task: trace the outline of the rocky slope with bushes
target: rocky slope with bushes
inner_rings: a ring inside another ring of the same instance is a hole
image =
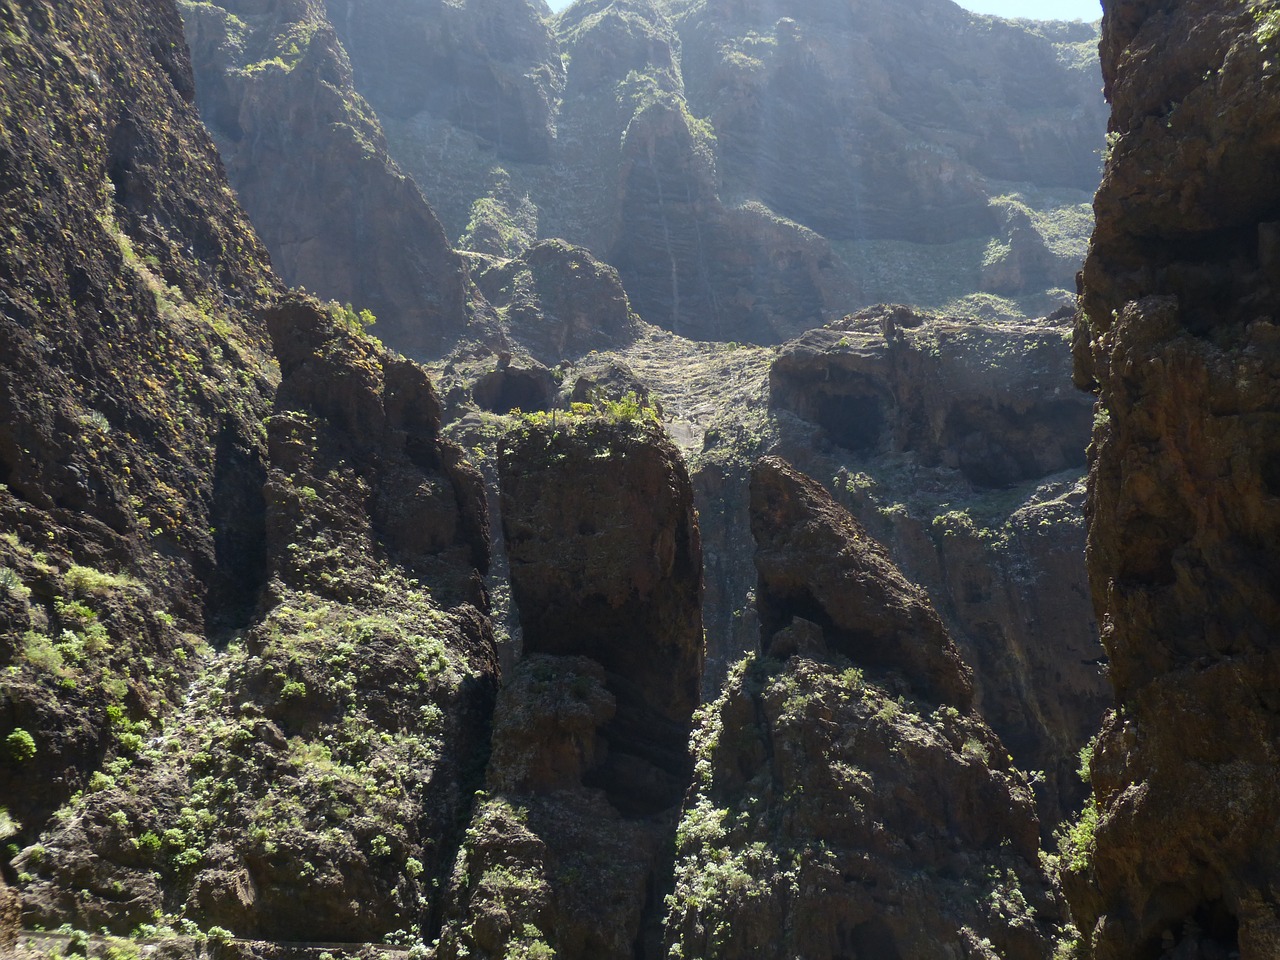
[[[1108,6],[1102,47],[1104,75],[1112,108],[1111,156],[1097,202],[1098,225],[1084,273],[1084,293],[1076,340],[1076,372],[1080,385],[1097,389],[1099,406],[1090,477],[1089,564],[1117,701],[1091,757],[1095,800],[1081,820],[1068,888],[1087,957],[1273,957],[1280,948],[1277,896],[1276,681],[1277,478],[1277,286],[1274,215],[1280,196],[1273,174],[1278,148],[1269,131],[1280,100],[1274,52],[1280,16],[1272,3],[1190,3],[1171,8],[1125,1]]]
[[[379,941],[395,930],[427,930],[439,880],[450,864],[479,776],[497,678],[496,657],[479,576],[487,562],[488,534],[480,479],[439,436],[438,403],[421,368],[386,356],[367,338],[344,329],[315,304],[299,299],[272,308],[266,318],[283,375],[268,426],[269,470],[264,484],[267,575],[261,610],[250,630],[210,659],[190,696],[158,731],[109,709],[119,754],[12,864],[23,875],[24,919],[51,928],[63,924],[126,935],[140,928],[223,928],[239,936],[286,941]]]
[[[892,567],[882,550],[821,486],[773,458],[760,461],[752,474],[751,499],[764,653],[737,666],[719,698],[705,708],[693,745],[697,774],[677,834],[674,894],[668,900],[667,935],[673,957],[1047,957],[1065,914],[1039,859],[1039,836],[1030,789],[990,730],[969,710],[970,678],[941,622],[921,592]]]
[[[21,923],[29,954],[236,956],[724,957],[749,955],[1050,957],[1069,931],[1051,873],[1054,826],[1083,799],[1072,773],[1106,699],[1083,578],[1080,474],[1091,421],[1088,399],[1069,391],[1064,317],[1009,319],[1058,300],[1083,233],[1096,106],[1087,87],[1092,27],[1002,22],[942,2],[796,5],[583,0],[558,17],[525,0],[119,4],[1,0],[0,323],[0,950]],[[1071,893],[1096,945],[1126,928],[1103,821],[1096,858],[1079,824],[1067,845]],[[1173,939],[1219,940],[1233,893],[1220,893]],[[988,313],[857,307],[890,291]],[[1147,280],[1092,263],[1095,298]],[[1103,350],[1077,338],[1083,376],[1110,377]],[[1098,235],[1112,265],[1137,262],[1119,230]],[[1129,696],[1148,669],[1120,655],[1116,676]],[[1168,281],[1181,292],[1220,276],[1208,268]],[[1104,737],[1094,780],[1120,768]],[[1120,416],[1091,418],[1100,451]],[[906,48],[930,51],[937,69],[912,70]],[[286,292],[279,274],[335,303]]]
[[[0,5],[0,171],[4,247],[0,265],[0,636],[1,805],[21,824],[16,843],[32,843],[53,811],[88,785],[91,773],[121,752],[114,721],[156,724],[184,699],[208,639],[248,621],[265,571],[263,482],[266,474],[265,418],[279,373],[258,310],[279,290],[262,247],[226,183],[218,155],[200,122],[178,14],[172,6],[128,3],[112,8],[13,1]]]

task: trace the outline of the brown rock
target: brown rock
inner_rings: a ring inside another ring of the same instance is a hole
[[[796,618],[819,625],[826,648],[868,668],[898,670],[926,697],[968,710],[972,696],[972,676],[926,595],[899,572],[881,546],[818,484],[777,458],[767,458],[756,464],[751,485],[752,530],[757,546],[755,560],[759,578],[757,604],[765,646],[771,644],[781,630],[797,633]]]
[[[191,72],[173,5],[133,2],[78,9],[20,0],[0,11],[0,101],[6,106],[0,121],[0,218],[7,236],[0,257],[0,561],[7,580],[0,603],[0,743],[21,730],[33,738],[36,752],[0,750],[0,796],[32,840],[52,812],[80,788],[113,750],[104,707],[117,704],[130,719],[164,715],[182,699],[195,666],[191,636],[243,625],[257,601],[263,579],[261,483],[265,468],[261,426],[275,384],[264,329],[253,312],[279,289],[261,246],[225,181],[217,154],[191,102]],[[55,645],[76,638],[64,657]]]
[[[20,911],[20,901],[18,895],[0,878],[0,955],[5,955],[15,948],[19,931]]]
[[[1275,586],[1280,574],[1274,545],[1280,526],[1276,462],[1280,402],[1271,376],[1280,360],[1275,322],[1280,295],[1272,261],[1272,222],[1280,192],[1274,173],[1280,153],[1273,131],[1280,91],[1273,55],[1274,12],[1232,3],[1194,2],[1171,7],[1122,1],[1106,7],[1102,65],[1112,109],[1110,162],[1097,200],[1098,224],[1086,268],[1076,342],[1077,380],[1099,390],[1090,478],[1089,565],[1118,707],[1100,736],[1092,767],[1098,814],[1095,834],[1085,830],[1066,883],[1088,956],[1097,958],[1211,956],[1274,957],[1280,945],[1276,863],[1280,863],[1280,794],[1275,775],[1279,727],[1273,694],[1280,677],[1274,638],[1280,622]]]
[[[555,239],[538,243],[517,258],[495,264],[477,275],[477,285],[493,306],[506,313],[505,331],[509,337],[529,351],[530,355],[545,365],[576,358],[593,351],[622,348],[638,336],[638,323],[616,270],[593,257],[588,251]]]
[[[490,795],[476,812],[451,880],[449,911],[439,953],[443,960],[467,955],[500,958],[542,942],[566,960],[628,960],[634,958],[656,873],[673,826],[670,815],[657,821],[623,818],[601,790],[584,786],[592,772],[608,764],[607,722],[613,717],[615,697],[605,689],[606,673],[599,664],[586,658],[533,655],[517,665],[499,697],[494,717],[493,742],[486,783]]]
[[[623,813],[667,808],[679,798],[688,769],[684,749],[693,710],[698,702],[703,651],[701,617],[701,553],[689,479],[679,455],[657,426],[645,420],[612,422],[591,416],[528,427],[506,439],[500,457],[503,526],[511,568],[512,592],[520,613],[526,653],[585,656],[603,665],[618,714],[606,728],[610,760],[594,778]]]
[[[1063,911],[1038,860],[1038,828],[1029,789],[1019,774],[1008,769],[1000,742],[978,718],[889,693],[843,661],[795,656],[783,663],[753,658],[736,667],[721,697],[706,711],[692,743],[698,770],[677,835],[674,893],[667,899],[666,943],[678,956],[835,959],[851,956],[932,960],[954,957],[1044,958],[1050,956]]]
[[[990,324],[916,314],[908,308],[883,306],[869,309],[798,337],[783,347],[770,374],[772,403],[819,425],[831,443],[860,454],[913,453],[922,463],[956,468],[976,487],[1002,487],[1083,465],[1091,418],[1091,407],[1069,391],[1064,330],[1045,324]]]
[[[486,513],[480,478],[439,434],[439,404],[426,374],[303,296],[286,297],[266,313],[283,376],[267,431],[271,461],[264,493],[269,584],[261,608],[246,634],[209,659],[195,691],[164,730],[147,730],[146,747],[132,725],[114,719],[112,731],[134,759],[93,780],[90,791],[18,858],[29,921],[127,933],[165,908],[244,937],[283,941],[374,942],[419,923],[440,905],[437,892],[452,863],[482,773],[475,760],[487,743],[498,664],[481,576],[489,555]]]

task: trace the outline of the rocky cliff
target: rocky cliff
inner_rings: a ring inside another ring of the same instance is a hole
[[[228,142],[247,152],[250,179],[288,170],[294,145],[321,137],[365,146],[369,210],[342,207],[353,197],[333,178],[358,166],[335,158],[290,178],[295,204],[264,208],[264,235],[308,243],[312,258],[346,249],[348,265],[315,271],[328,280],[380,276],[364,293],[405,286],[362,249],[360,223],[399,226],[388,263],[409,256],[407,276],[446,277],[445,262],[379,199],[383,141],[369,126],[385,128],[387,151],[419,185],[456,243],[490,255],[516,256],[538,239],[564,238],[616,266],[641,317],[696,338],[777,343],[865,303],[896,299],[937,307],[953,301],[998,316],[1036,315],[1068,301],[1091,221],[1087,205],[1102,144],[1103,106],[1097,94],[1094,28],[1085,25],[1016,23],[968,14],[947,0],[848,6],[826,1],[776,9],[749,2],[667,4],[646,0],[579,1],[555,18],[530,0],[454,4],[430,1],[315,3],[302,18],[190,4],[190,22],[240,22],[238,48],[221,40],[226,26],[200,30],[201,95]],[[287,48],[332,64],[324,75],[252,59]],[[316,212],[318,231],[293,229],[294,206]],[[388,341],[415,354],[438,345],[398,337]],[[326,120],[342,103],[360,105],[355,119]],[[425,323],[448,322],[444,302]],[[283,104],[309,105],[296,115],[280,114]],[[403,299],[387,305],[397,318],[408,308]],[[245,138],[236,131],[252,127],[270,135]],[[916,66],[925,51],[932,68]]]
[[[225,182],[217,153],[199,121],[179,18],[171,5],[127,2],[113,7],[7,2],[0,9],[0,101],[0,204],[5,236],[0,272],[0,657],[5,673],[0,693],[0,797],[22,826],[18,843],[33,841],[54,809],[87,785],[94,769],[121,751],[112,719],[155,723],[184,698],[206,637],[247,622],[266,570],[263,542],[266,444],[262,426],[278,374],[264,326],[253,312],[278,290],[262,248]]]
[[[378,333],[401,350],[417,356],[444,353],[468,324],[467,271],[419,190],[390,160],[380,122],[353,86],[351,65],[319,0],[266,4],[224,2],[180,4],[196,77],[197,102],[227,165],[228,174],[286,283],[306,287],[319,296],[373,312],[379,320]]]
[[[669,873],[674,816],[691,774],[686,748],[699,693],[703,653],[701,614],[701,559],[691,484],[675,449],[651,420],[582,417],[528,424],[505,444],[501,463],[502,509],[513,591],[523,629],[524,656],[498,700],[486,786],[490,794],[472,822],[450,886],[454,903],[440,956],[504,957],[542,947],[563,958],[627,958],[657,955],[658,890]]]
[[[239,937],[281,940],[379,941],[395,930],[429,930],[440,879],[449,866],[481,772],[475,758],[485,747],[497,665],[478,576],[487,562],[488,538],[480,480],[439,437],[438,402],[420,367],[386,356],[369,339],[346,330],[313,303],[299,299],[274,307],[266,317],[283,376],[268,427],[270,465],[263,490],[268,580],[259,615],[245,636],[208,660],[190,698],[158,729],[109,710],[118,755],[13,865],[27,878],[23,891],[25,921],[128,934],[142,925],[220,927]]]
[[[1277,362],[1274,214],[1280,199],[1272,118],[1280,101],[1274,51],[1280,17],[1270,3],[1107,4],[1102,48],[1107,94],[1112,104],[1111,155],[1097,201],[1098,225],[1087,262],[1076,341],[1076,378],[1099,392],[1090,477],[1089,564],[1117,701],[1093,752],[1092,779],[1096,802],[1080,825],[1068,886],[1087,956],[1101,958],[1199,956],[1273,957],[1280,949],[1275,877],[1277,854],[1276,731],[1276,551],[1276,397],[1271,373]]]
[[[877,543],[814,482],[773,458],[760,461],[752,476],[752,527],[757,537],[763,656],[751,658],[736,667],[719,699],[705,708],[693,744],[697,775],[678,830],[674,894],[668,899],[667,936],[672,957],[1040,957],[1049,955],[1064,913],[1038,860],[1038,831],[1029,789],[990,730],[965,708],[969,677],[944,629],[922,594],[888,563]]]
[[[939,74],[881,85],[875,121],[887,144],[908,129],[952,165],[896,168],[875,203],[918,205],[952,231],[976,189],[992,219],[953,243],[984,254],[989,288],[1027,292],[1066,262],[1044,219],[1072,190],[1052,127],[1019,113],[1016,85],[992,65],[977,118],[1027,138],[988,149],[911,113],[1003,42],[1066,83],[1077,28],[1009,26],[920,1],[902,17],[817,3],[768,24],[748,5],[720,5],[709,22],[690,4],[585,0],[559,19],[522,2],[327,4],[302,0],[182,4],[196,78],[169,0],[111,7],[0,0],[0,196],[6,240],[0,270],[0,841],[0,950],[14,925],[71,928],[29,948],[126,957],[150,940],[164,956],[316,957],[391,949],[415,957],[750,955],[1048,956],[1064,917],[1038,856],[1038,839],[1078,797],[1062,783],[1097,704],[1097,651],[1078,597],[1077,481],[1088,403],[1063,393],[1058,322],[997,324],[888,308],[838,320],[868,287],[849,266],[917,246],[921,236],[835,234],[777,174],[776,130],[750,99],[798,92],[796,72],[827,85],[864,84],[830,50],[865,36],[957,43]],[[224,175],[215,143],[285,275],[351,306],[284,294]],[[439,199],[443,223],[474,250],[456,254],[415,183],[400,175],[392,153]],[[394,347],[446,357],[429,373],[370,336],[367,306]],[[758,455],[782,450],[824,485],[772,460],[751,474]],[[1106,883],[1080,868],[1071,881],[1097,899]],[[1038,181],[1001,198],[1006,173]]]

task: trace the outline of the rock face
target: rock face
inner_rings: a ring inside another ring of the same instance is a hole
[[[638,334],[638,322],[615,269],[597,260],[585,249],[554,240],[539,242],[517,258],[493,262],[475,273],[478,288],[503,317],[502,329],[506,337],[547,366],[594,351],[622,348]]]
[[[617,713],[606,729],[610,759],[592,777],[624,814],[648,812],[673,805],[683,792],[687,765],[684,753],[692,713],[698,702],[703,650],[701,612],[701,551],[688,476],[678,454],[654,424],[586,418],[563,429],[532,428],[505,445],[500,462],[503,525],[511,571],[512,594],[520,613],[525,652],[589,657],[606,668],[606,685],[617,699]]]
[[[1085,25],[1016,23],[968,14],[947,0],[861,4],[856,11],[832,0],[767,7],[752,0],[665,4],[647,0],[588,0],[548,20],[546,7],[528,0],[326,2],[327,16],[352,58],[354,84],[378,113],[393,156],[421,187],[455,241],[483,253],[516,256],[539,238],[562,237],[616,266],[642,318],[693,337],[777,343],[861,303],[900,298],[936,306],[987,291],[1000,296],[973,301],[1001,314],[1044,311],[1067,300],[1091,221],[1086,201],[1097,177],[1105,108],[1096,91],[1094,28]],[[932,70],[917,67],[919,52],[928,50]]]
[[[808,333],[783,347],[771,369],[771,402],[818,432],[788,432],[780,450],[824,478],[846,506],[888,546],[898,563],[928,589],[974,675],[978,708],[1024,768],[1045,772],[1038,794],[1043,822],[1052,825],[1082,802],[1076,754],[1096,731],[1109,700],[1083,562],[1082,484],[1080,473],[1091,422],[1090,406],[1071,394],[1063,325],[982,324],[927,316],[885,306]]]
[[[784,460],[762,459],[753,472],[751,490],[752,532],[757,545],[755,561],[759,576],[757,603],[766,652],[782,657],[794,652],[808,652],[810,632],[822,638],[817,649],[843,655],[861,665],[900,671],[908,677],[913,687],[933,701],[968,710],[972,696],[970,673],[925,594],[901,575],[883,550],[819,484],[795,472]],[[807,624],[804,637],[791,624],[798,619]]]
[[[722,695],[707,711],[693,741],[697,777],[678,832],[674,895],[668,899],[666,937],[672,956],[761,957],[1048,957],[1063,913],[1038,862],[1038,831],[1029,790],[1020,774],[1009,768],[1002,744],[976,716],[913,694],[920,686],[939,687],[938,667],[920,661],[949,648],[944,668],[952,686],[963,687],[962,668],[944,631],[918,591],[887,563],[880,548],[814,483],[777,459],[762,460],[753,478],[753,526],[759,541],[762,643],[771,657],[749,659],[735,669]],[[809,620],[793,606],[794,588],[779,584],[783,575],[819,596],[833,566],[844,567],[847,595],[856,595],[867,624],[856,645],[836,623]],[[890,664],[882,651],[891,644],[901,651]],[[839,540],[839,560],[831,560],[831,546]],[[791,614],[785,623],[764,613]]]
[[[675,816],[690,773],[685,749],[698,696],[702,662],[701,557],[690,482],[674,449],[653,422],[578,417],[556,424],[528,425],[506,444],[500,463],[503,520],[513,593],[519,611],[525,654],[498,698],[486,783],[488,798],[477,810],[453,873],[441,957],[539,955],[616,960],[659,955],[656,891],[668,871]]]
[[[379,319],[377,333],[396,349],[418,356],[444,353],[467,325],[467,271],[417,187],[390,160],[380,123],[353,86],[351,65],[319,0],[297,0],[265,6],[232,1],[181,4],[196,74],[196,92],[202,115],[218,141],[231,180],[285,280],[326,298],[372,311]]]
[[[171,6],[127,1],[110,8],[16,2],[0,4],[0,171],[0,217],[6,237],[0,261],[0,663],[0,798],[25,829],[16,840],[30,843],[54,809],[86,784],[93,769],[115,749],[106,708],[133,720],[166,715],[193,674],[195,637],[246,623],[264,578],[262,485],[265,451],[261,428],[276,377],[262,324],[252,312],[278,289],[263,251],[225,182],[217,155],[196,114],[180,21]]]
[[[265,488],[269,582],[263,612],[246,637],[209,662],[197,689],[173,723],[143,745],[146,726],[113,717],[122,759],[95,777],[90,794],[14,864],[32,877],[23,890],[27,921],[127,933],[166,915],[229,930],[237,936],[278,940],[379,941],[392,931],[426,925],[436,904],[432,891],[449,869],[480,773],[473,759],[485,744],[496,681],[496,658],[478,578],[487,561],[488,537],[481,480],[439,436],[439,403],[422,369],[392,357],[306,299],[294,298],[274,307],[266,317],[283,376],[269,428],[270,467]]]
[[[1271,375],[1280,359],[1274,215],[1280,193],[1274,174],[1278,148],[1271,130],[1280,79],[1272,56],[1277,14],[1261,6],[1196,2],[1165,10],[1151,3],[1108,4],[1102,50],[1107,93],[1112,105],[1112,153],[1097,201],[1098,225],[1086,267],[1076,343],[1077,379],[1098,391],[1099,413],[1090,474],[1089,564],[1118,706],[1101,733],[1092,765],[1097,815],[1085,823],[1067,887],[1089,957],[1272,956],[1280,949],[1280,903],[1275,892],[1280,802],[1276,781],[1277,603],[1277,421],[1280,405]]]
[[[968,320],[931,320],[901,307],[871,309],[806,333],[783,347],[771,373],[772,402],[820,426],[831,443],[860,454],[910,453],[926,464],[955,468],[977,487],[1000,488],[1084,465],[1091,420],[1091,406],[1066,388],[1064,330],[1038,325],[979,324]]]

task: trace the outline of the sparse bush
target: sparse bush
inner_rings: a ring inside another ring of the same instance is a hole
[[[33,736],[23,728],[16,728],[5,738],[6,753],[13,760],[20,763],[28,762],[37,755],[37,747]]]

